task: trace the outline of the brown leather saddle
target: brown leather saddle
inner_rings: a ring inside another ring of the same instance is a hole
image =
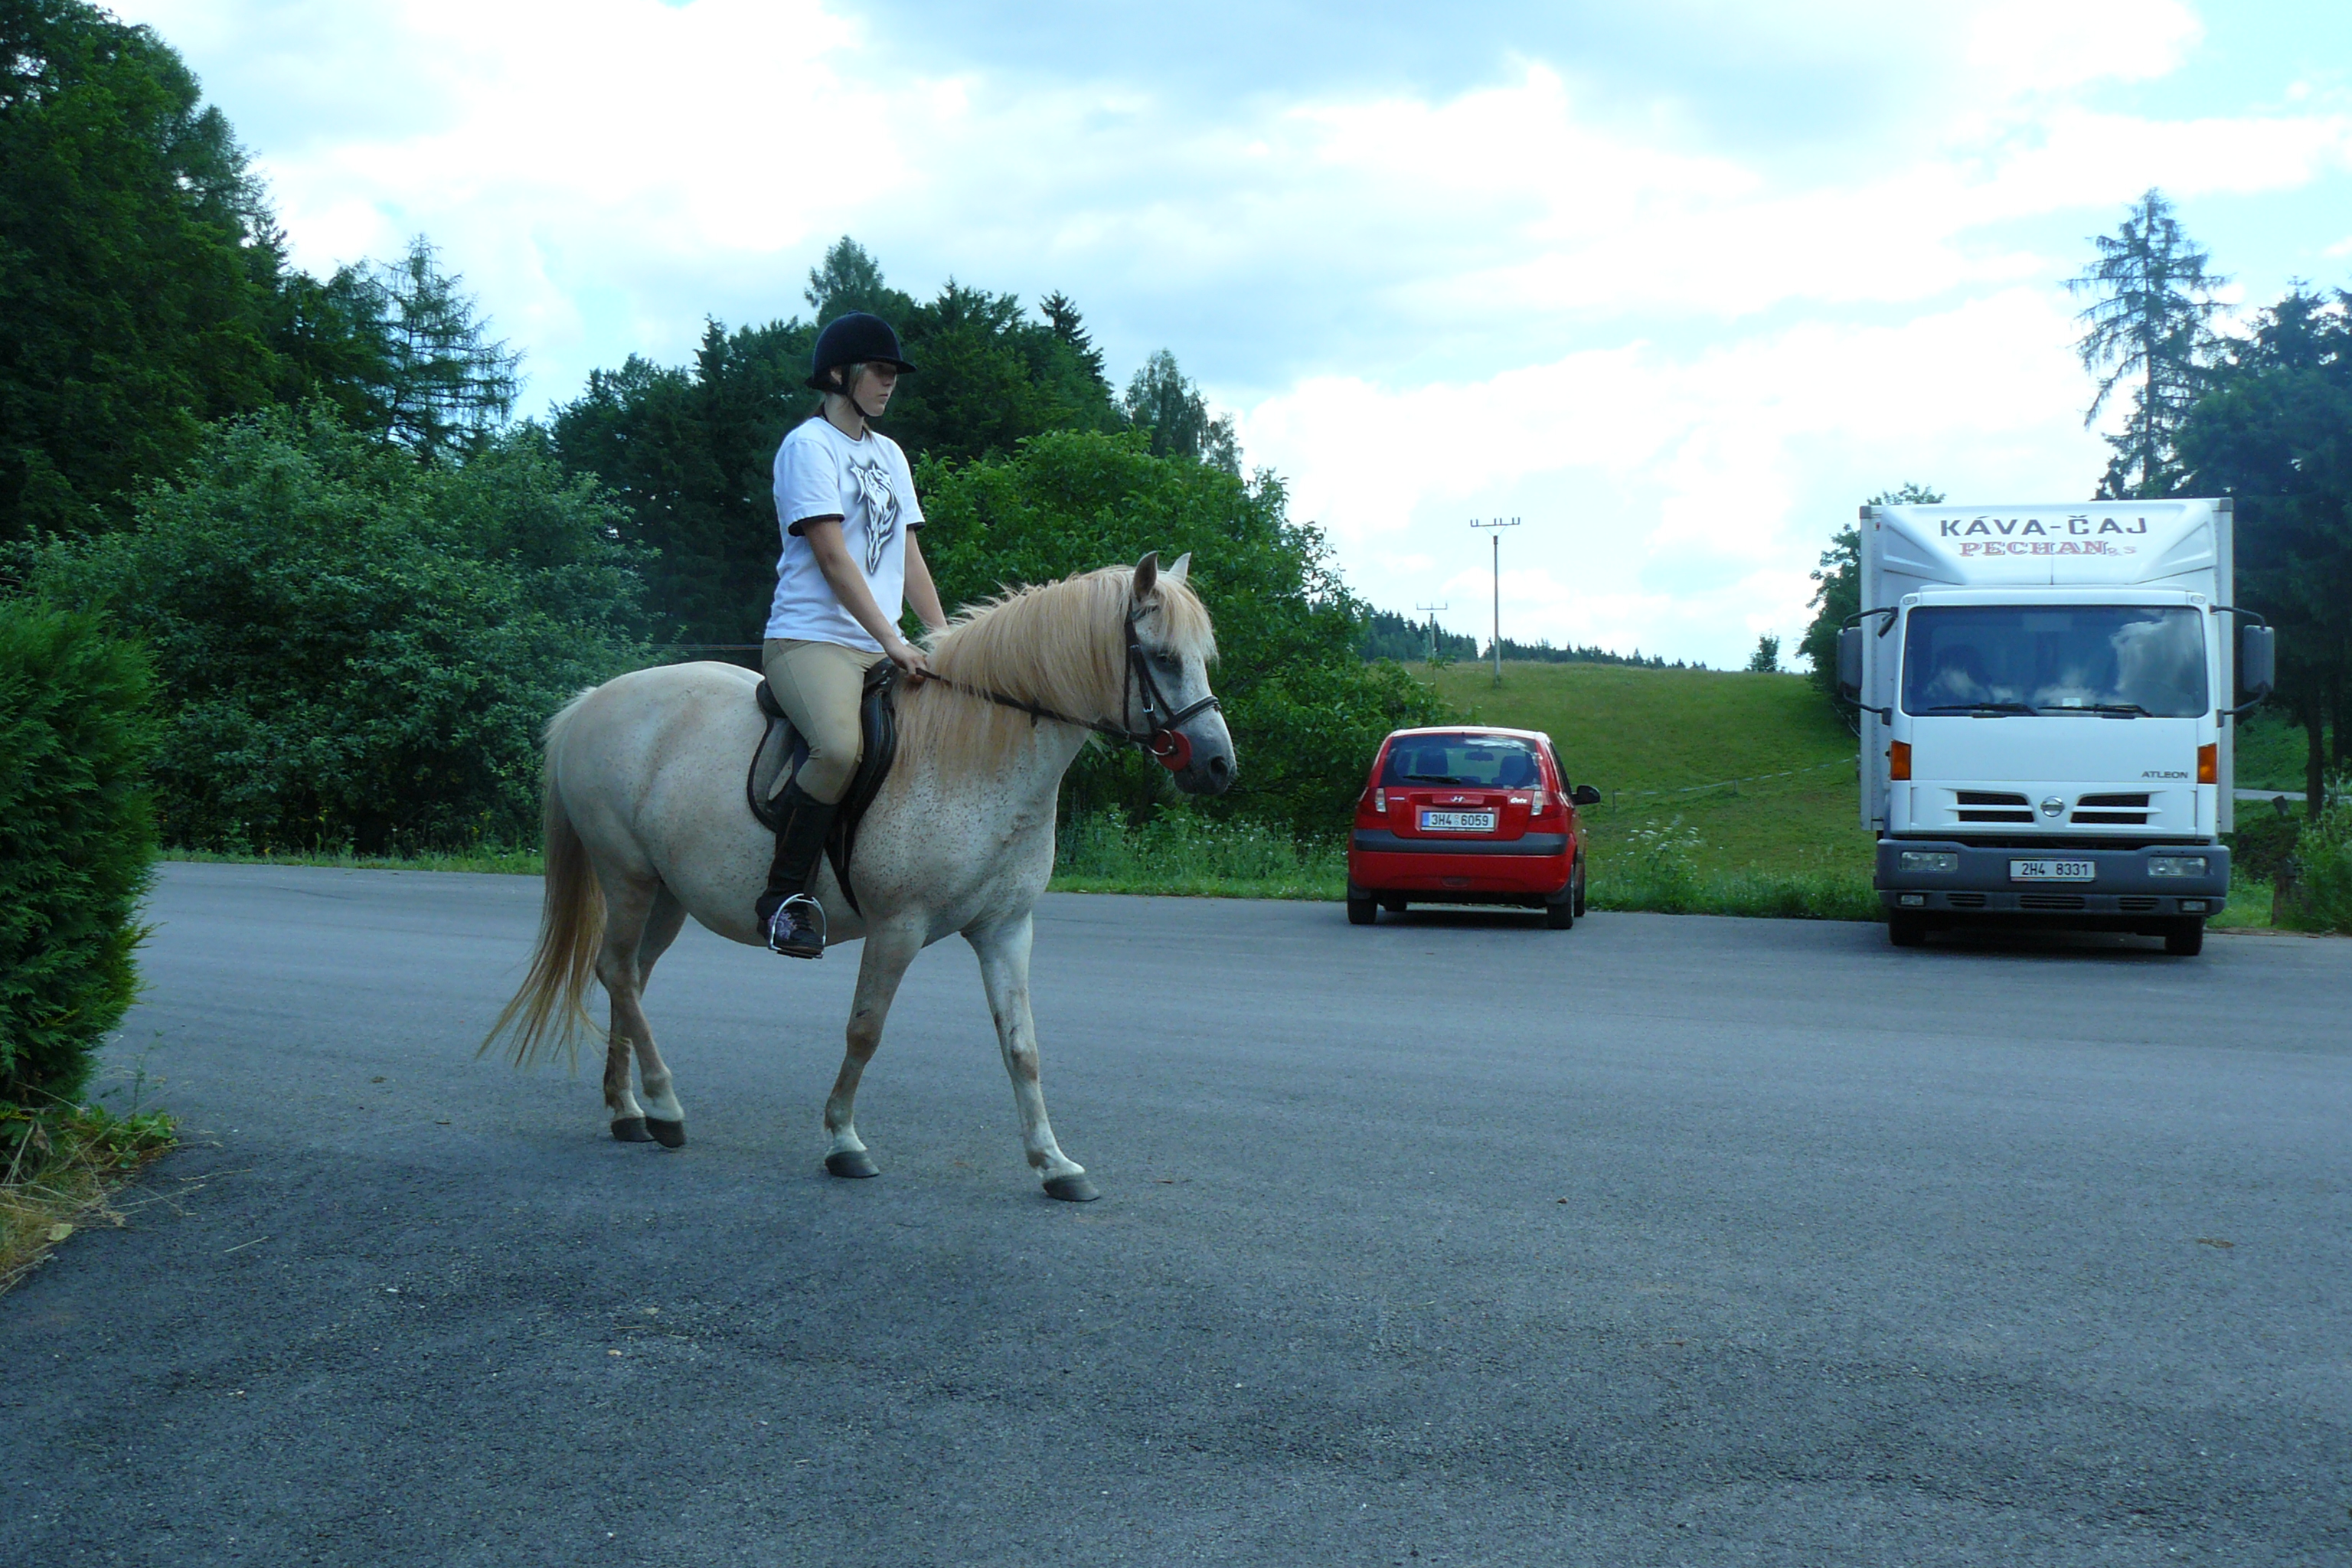
[[[828,833],[826,851],[837,881],[853,911],[863,914],[848,874],[859,826],[894,762],[898,739],[895,698],[899,671],[886,657],[866,668],[858,708],[863,743],[860,759]],[[772,833],[782,824],[774,798],[805,760],[809,749],[779,706],[764,676],[756,686],[756,703],[767,721],[761,741],[754,750],[746,781],[746,799],[752,815]]]

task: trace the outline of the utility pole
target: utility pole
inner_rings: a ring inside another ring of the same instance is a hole
[[[1498,689],[1501,684],[1499,620],[1499,547],[1500,534],[1498,531],[1490,535],[1493,547],[1494,595],[1494,622],[1491,646],[1494,658],[1494,685]],[[1505,520],[1499,517],[1483,521],[1474,519],[1469,521],[1472,528],[1496,530],[1520,525],[1522,520],[1517,516]]]
[[[1437,633],[1434,614],[1450,608],[1450,604],[1429,605],[1417,603],[1415,610],[1428,613],[1428,663],[1436,664],[1437,647],[1436,640]]]

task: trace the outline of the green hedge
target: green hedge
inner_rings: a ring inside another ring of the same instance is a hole
[[[136,992],[133,950],[142,936],[135,910],[151,878],[157,840],[143,776],[155,740],[150,668],[140,650],[103,635],[95,615],[62,613],[22,599],[0,602],[0,1103],[25,1105],[74,1097],[87,1079],[96,1042],[118,1023]]]
[[[2274,905],[2274,924],[2291,929],[2352,934],[2352,801],[2331,805],[2319,818],[2304,826],[2293,842],[2293,856],[2280,878]]]
[[[614,533],[617,510],[557,467],[538,433],[525,426],[461,463],[421,463],[402,449],[342,428],[323,407],[267,414],[213,426],[197,458],[138,500],[136,527],[44,549],[31,581],[52,604],[109,613],[111,623],[154,652],[167,720],[153,768],[163,837],[176,846],[233,850],[351,849],[369,855],[537,841],[540,816],[538,735],[548,718],[575,692],[644,660],[633,636],[638,586]]]

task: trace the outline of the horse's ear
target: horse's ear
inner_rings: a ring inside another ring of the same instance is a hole
[[[1191,554],[1189,551],[1181,554],[1166,570],[1164,574],[1171,583],[1182,584],[1187,580]]]
[[[1159,574],[1159,556],[1156,550],[1146,553],[1139,562],[1135,570],[1132,595],[1134,602],[1139,605],[1147,601],[1155,589]]]

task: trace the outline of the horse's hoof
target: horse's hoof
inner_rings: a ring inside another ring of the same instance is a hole
[[[667,1149],[675,1150],[684,1147],[686,1140],[683,1120],[667,1121],[647,1117],[645,1121],[645,1127],[654,1140]]]
[[[1084,1173],[1052,1176],[1044,1182],[1044,1191],[1050,1198],[1075,1203],[1096,1202],[1101,1195],[1098,1190]]]
[[[829,1174],[840,1178],[862,1179],[878,1176],[880,1170],[868,1152],[862,1151],[838,1151],[826,1155],[824,1165]]]
[[[653,1135],[648,1131],[646,1119],[642,1116],[616,1118],[611,1124],[612,1135],[615,1141],[625,1142],[639,1142],[651,1141]]]

